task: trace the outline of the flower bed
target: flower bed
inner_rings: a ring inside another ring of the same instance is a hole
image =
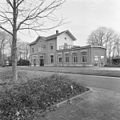
[[[12,88],[8,89],[7,89],[3,92],[0,93],[0,119],[5,120],[25,120],[30,119],[28,120],[33,120],[34,114],[37,111],[43,112],[45,111],[53,105],[62,101],[70,98],[74,96],[82,93],[88,90],[90,90],[89,89],[77,83],[73,82],[68,78],[64,76],[54,75],[52,75],[52,76],[44,78],[35,78],[37,79],[27,81],[26,83],[14,85]]]

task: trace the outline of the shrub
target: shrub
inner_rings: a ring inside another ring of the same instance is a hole
[[[30,61],[29,60],[21,59],[17,62],[18,67],[19,66],[29,66],[30,65]]]
[[[37,110],[41,111],[42,112],[44,111],[53,105],[61,101],[68,99],[73,96],[85,91],[88,90],[88,89],[74,82],[70,81],[67,77],[55,75],[50,76],[52,77],[41,78],[37,78],[33,80],[30,80],[25,83],[23,83],[15,85],[11,88],[6,90],[0,94],[0,115],[2,120],[29,120],[33,120],[34,114]]]

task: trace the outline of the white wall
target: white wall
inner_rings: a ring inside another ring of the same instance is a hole
[[[63,46],[65,42],[66,43],[69,45],[73,45],[73,41],[66,33],[62,33],[64,34],[59,34],[61,35],[57,36],[57,51],[59,48],[59,46]],[[66,38],[66,39],[65,40],[65,38]]]

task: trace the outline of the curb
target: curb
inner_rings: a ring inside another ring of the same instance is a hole
[[[73,97],[69,99],[63,101],[52,106],[58,108],[63,105],[66,104],[71,104],[73,100],[78,99],[76,98],[81,98],[83,96],[92,92],[94,90],[92,88],[88,87],[86,87],[90,89],[89,90],[80,94]]]

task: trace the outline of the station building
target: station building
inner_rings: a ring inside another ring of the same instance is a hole
[[[38,37],[34,42],[30,43],[30,61],[32,66],[104,66],[106,63],[106,50],[104,47],[98,46],[93,46],[89,45],[85,46],[78,46],[74,45],[74,41],[77,39],[73,36],[73,34],[68,30],[62,32],[56,31],[56,33],[50,36],[46,37],[42,36],[38,36]]]

